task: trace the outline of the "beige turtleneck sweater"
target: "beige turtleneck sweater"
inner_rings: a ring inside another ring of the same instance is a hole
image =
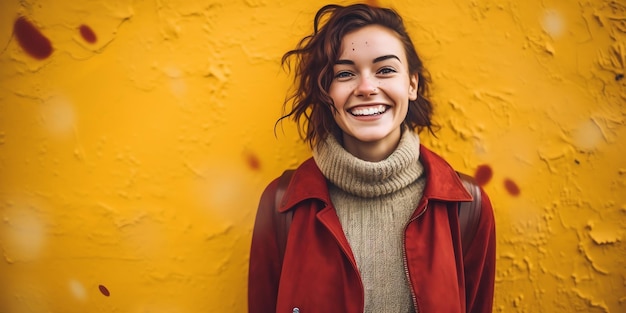
[[[415,312],[403,259],[403,233],[406,225],[421,198],[425,183],[422,165],[419,161],[419,137],[413,132],[404,130],[398,148],[386,159],[379,162],[369,162],[357,158],[345,150],[332,135],[319,145],[313,152],[314,159],[323,174],[330,181],[329,190],[331,199],[355,258],[363,283],[365,294],[365,312]]]

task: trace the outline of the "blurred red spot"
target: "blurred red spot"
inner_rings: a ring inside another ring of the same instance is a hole
[[[88,42],[89,43],[95,43],[97,40],[96,34],[94,32],[89,26],[82,24],[79,28],[80,33],[84,40]]]
[[[14,24],[14,32],[19,44],[28,54],[37,59],[44,59],[50,56],[53,50],[50,40],[43,35],[33,24],[24,17],[19,17]]]
[[[506,179],[504,182],[504,185],[508,193],[512,195],[513,196],[517,196],[520,194],[520,190],[518,186],[515,182],[510,179]]]
[[[99,285],[99,289],[101,293],[105,296],[110,296],[110,292],[109,291],[105,286],[101,285]]]
[[[254,154],[252,153],[247,153],[246,157],[248,165],[252,170],[259,170],[260,168],[260,161],[258,157]]]
[[[481,186],[483,186],[487,184],[491,179],[493,175],[493,171],[491,167],[488,165],[481,165],[479,166],[478,166],[475,172],[474,177],[477,183]]]

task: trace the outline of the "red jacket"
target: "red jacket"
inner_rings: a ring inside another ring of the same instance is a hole
[[[364,291],[354,257],[328,193],[327,181],[313,160],[309,159],[297,169],[285,194],[285,204],[280,211],[295,210],[286,245],[284,261],[281,265],[273,218],[274,202],[277,180],[270,183],[262,195],[253,233],[250,256],[248,301],[249,313],[293,313],[297,307],[300,313],[362,313],[364,306]],[[466,252],[462,255],[458,217],[457,202],[471,200],[471,195],[467,192],[457,174],[445,160],[422,146],[420,150],[420,160],[424,166],[427,181],[422,198],[409,221],[397,221],[407,224],[404,237],[405,268],[410,282],[417,313],[435,313],[492,312],[495,268],[495,228],[493,212],[489,199],[482,190],[482,212],[476,235]]]

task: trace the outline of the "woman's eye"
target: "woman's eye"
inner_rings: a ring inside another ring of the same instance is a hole
[[[381,74],[385,75],[395,73],[397,72],[392,68],[383,68],[379,70],[378,73]]]
[[[351,73],[346,71],[341,71],[343,72],[339,72],[335,74],[335,78],[347,78],[353,75]]]

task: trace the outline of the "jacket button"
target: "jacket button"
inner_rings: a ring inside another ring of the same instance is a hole
[[[299,313],[300,311],[300,309],[296,307],[294,309],[293,307],[292,313]]]

